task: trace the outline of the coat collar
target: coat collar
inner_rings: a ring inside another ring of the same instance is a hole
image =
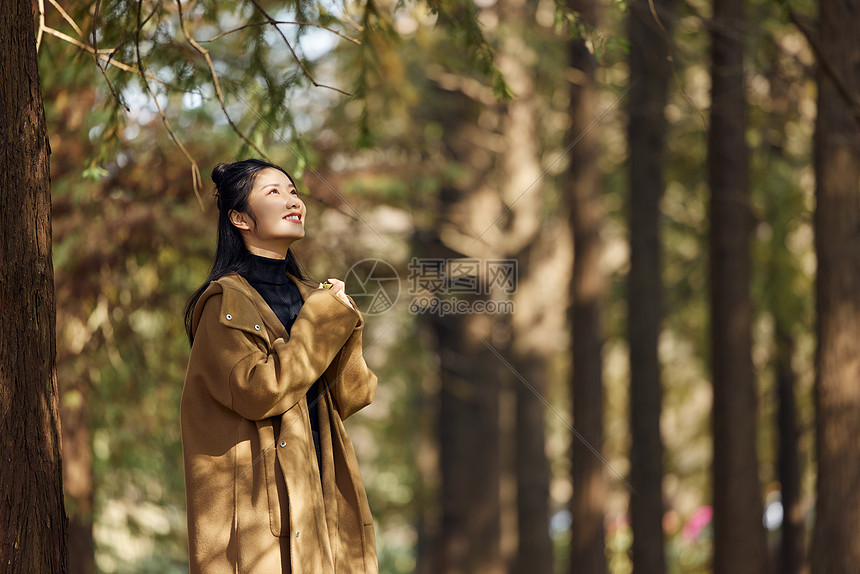
[[[195,332],[206,300],[211,296],[223,292],[225,288],[237,290],[246,296],[253,304],[270,333],[274,334],[276,338],[289,338],[286,330],[280,320],[255,289],[249,284],[245,278],[236,273],[229,273],[216,280],[212,281],[196,303],[192,321],[192,331]],[[297,286],[303,301],[318,287],[310,281],[300,279],[288,273],[287,274],[290,280]]]

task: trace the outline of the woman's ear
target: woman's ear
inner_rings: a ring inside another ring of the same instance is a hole
[[[249,219],[250,219],[246,213],[235,210],[231,210],[228,215],[231,222],[234,226],[241,230],[250,230],[251,228],[249,223]]]

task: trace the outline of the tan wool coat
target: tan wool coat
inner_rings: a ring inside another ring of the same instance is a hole
[[[185,470],[190,572],[199,573],[377,574],[378,568],[372,519],[354,451],[342,421],[372,401],[377,381],[362,357],[362,316],[330,292],[290,277],[297,285],[305,302],[289,333],[260,295],[240,275],[232,274],[211,283],[196,304],[192,324],[194,338],[181,401],[181,425]],[[323,466],[319,470],[307,409],[318,408]],[[308,405],[305,392],[322,376],[320,399],[315,406]]]

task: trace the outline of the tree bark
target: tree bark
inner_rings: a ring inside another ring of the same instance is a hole
[[[93,524],[94,495],[91,439],[88,412],[88,381],[79,382],[64,389],[61,409],[64,453],[63,476],[69,520],[68,527],[68,563],[69,571],[74,574],[92,574],[96,572],[94,557]]]
[[[660,201],[663,193],[663,162],[666,133],[665,109],[670,68],[668,59],[669,31],[663,27],[668,19],[655,20],[646,1],[638,0],[630,5],[628,25],[631,45],[629,58],[631,87],[628,102],[629,174],[630,270],[627,295],[628,313],[628,338],[630,353],[630,423],[631,427],[630,482],[636,493],[630,496],[631,523],[633,532],[632,557],[634,572],[660,574],[665,571],[662,480],[663,470],[663,446],[660,428],[662,393],[658,345],[662,319],[661,250],[659,228]],[[665,15],[667,2],[655,0],[654,5],[659,15]]]
[[[571,285],[569,317],[572,333],[571,352],[572,360],[571,393],[573,404],[573,425],[587,442],[598,451],[602,451],[603,433],[602,347],[604,338],[602,312],[606,288],[605,274],[601,266],[602,247],[600,233],[605,220],[602,198],[602,175],[600,171],[598,128],[590,125],[598,116],[598,88],[595,76],[596,61],[582,39],[570,39],[568,43],[568,60],[578,79],[571,86],[569,109],[571,125],[568,141],[582,137],[570,150],[567,183],[569,218],[574,244],[574,265]],[[603,574],[606,570],[604,520],[607,487],[603,464],[576,436],[571,447],[571,471],[573,490],[570,504],[572,523],[570,558],[570,572],[574,574]],[[578,11],[592,27],[598,24],[598,8],[595,0],[571,1],[571,8]]]
[[[816,294],[818,347],[816,361],[817,373],[815,387],[816,404],[817,498],[811,565],[814,574],[846,574],[856,572],[860,559],[860,452],[860,319],[860,168],[860,124],[823,65],[818,66],[818,112],[814,145],[816,182],[815,234],[818,263]],[[856,0],[822,0],[819,5],[821,55],[853,93],[860,93],[860,53],[857,49],[856,32],[860,25],[860,3]]]
[[[795,351],[795,342],[782,325],[776,324],[776,381],[778,400],[778,476],[781,486],[781,502],[783,510],[782,534],[779,549],[779,574],[800,574],[804,571],[805,539],[805,531],[801,499],[801,475],[798,449],[799,435],[796,411],[795,387],[796,377],[792,364]]]
[[[492,315],[454,312],[436,313],[431,311],[421,316],[435,336],[438,358],[440,388],[438,416],[440,529],[434,544],[439,555],[437,572],[441,574],[500,574],[505,570],[500,543],[502,509],[501,505],[500,400],[501,379],[508,375],[492,349],[495,320]],[[441,113],[448,114],[438,120],[444,127],[445,161],[463,166],[463,176],[443,186],[429,211],[432,216],[416,241],[418,254],[423,260],[441,262],[440,278],[446,281],[455,278],[449,262],[463,258],[478,259],[479,251],[467,253],[469,240],[457,245],[450,235],[478,233],[487,227],[481,219],[487,214],[469,208],[469,203],[480,193],[490,165],[485,162],[486,151],[479,146],[483,133],[475,129],[478,104],[464,94],[440,91],[435,99]],[[484,276],[478,276],[479,292],[450,293],[447,282],[438,292],[439,302],[457,299],[469,305],[488,300]]]
[[[549,530],[549,463],[546,455],[545,418],[546,408],[541,399],[546,396],[548,385],[547,365],[552,351],[546,340],[546,318],[557,301],[546,296],[546,276],[540,276],[540,266],[554,250],[539,239],[543,229],[541,218],[543,208],[540,158],[534,71],[536,55],[527,40],[535,33],[532,9],[525,0],[502,0],[497,4],[500,19],[496,62],[513,94],[512,100],[503,105],[500,122],[503,145],[497,177],[503,206],[512,208],[506,219],[508,225],[500,236],[505,242],[503,249],[506,256],[517,261],[516,293],[512,295],[516,311],[498,318],[510,327],[511,339],[508,351],[514,368],[525,381],[512,377],[515,414],[512,437],[516,486],[516,553],[509,570],[516,574],[553,574],[553,548]]]
[[[516,381],[516,434],[515,438],[516,458],[518,541],[517,554],[512,573],[517,574],[550,574],[554,573],[552,541],[549,532],[549,469],[546,455],[545,432],[545,407],[526,386]],[[546,365],[540,356],[529,358],[521,357],[515,363],[521,375],[540,392],[546,390]]]
[[[500,363],[483,341],[489,340],[492,329],[480,324],[486,317],[453,314],[431,317],[438,346],[441,385],[439,423],[441,481],[441,541],[442,563],[440,572],[446,574],[499,574],[503,571],[500,547],[500,496],[499,393]],[[438,243],[435,257],[442,260],[460,256]]]
[[[767,571],[767,556],[756,448],[756,390],[751,355],[752,306],[750,296],[750,244],[751,218],[748,182],[748,151],[745,139],[746,109],[743,75],[744,0],[715,0],[712,28],[712,65],[711,115],[708,145],[708,159],[710,196],[711,354],[713,385],[713,471],[714,545],[713,562],[715,574],[759,574]]]
[[[4,0],[0,5],[0,150],[0,253],[4,262],[0,268],[0,438],[0,480],[3,496],[0,506],[0,562],[4,573],[66,572],[66,518],[63,499],[58,395],[55,372],[55,309],[51,252],[51,212],[48,143],[36,57],[32,5],[29,0]]]

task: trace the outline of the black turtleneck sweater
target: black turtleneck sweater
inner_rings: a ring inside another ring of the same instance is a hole
[[[249,269],[242,275],[261,296],[280,320],[289,334],[294,322],[303,304],[303,300],[297,286],[286,275],[286,267],[287,263],[285,259],[275,259],[249,254]],[[319,392],[319,380],[307,390],[307,400],[314,444],[319,468],[321,469],[321,454],[319,428],[319,420],[316,404]]]

